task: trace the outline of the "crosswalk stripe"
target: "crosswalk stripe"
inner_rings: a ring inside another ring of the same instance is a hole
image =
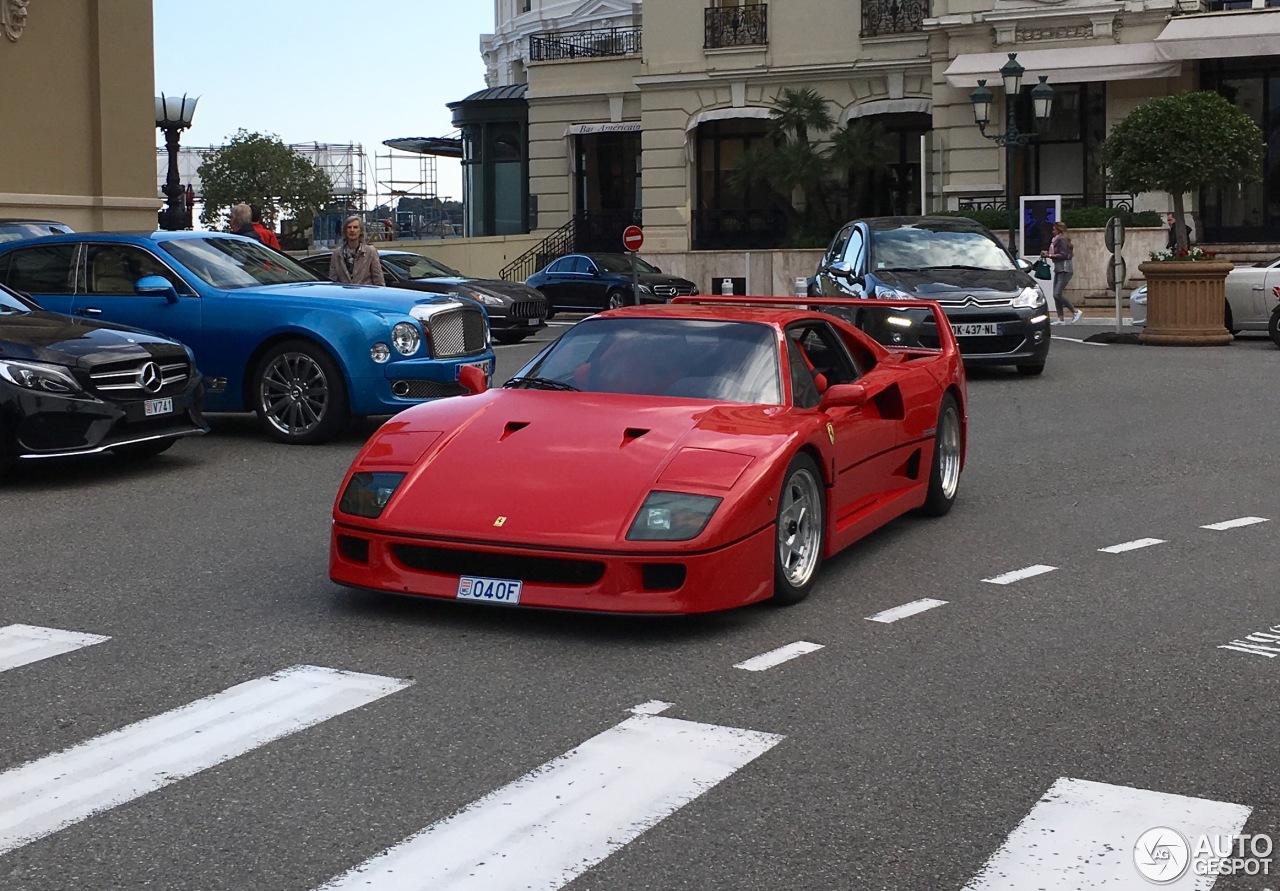
[[[1041,564],[1037,564],[1025,568],[1004,573],[991,578],[983,579],[983,582],[1001,585],[1009,584],[1049,572],[1055,571],[1057,567]]]
[[[0,627],[0,672],[39,661],[110,640],[107,636],[20,624]]]
[[[784,739],[779,735],[641,714],[632,717],[347,872],[322,886],[322,891],[375,888],[386,891],[555,891],[728,777]]]
[[[132,800],[257,748],[393,693],[412,682],[303,664],[258,678],[0,773],[0,855],[106,810]]]
[[[1119,554],[1152,546],[1163,543],[1168,541],[1155,538],[1142,538],[1131,541],[1098,549],[1099,552],[1115,554]]]
[[[1139,888],[1146,884],[1135,862],[1135,845],[1148,830],[1164,826],[1175,830],[1190,840],[1206,835],[1235,835],[1244,825],[1252,809],[1242,805],[1076,779],[1059,778],[1019,824],[978,874],[965,885],[963,891],[1077,891],[1084,888]],[[1214,881],[1188,875],[1175,886],[1208,890]]]
[[[944,605],[948,602],[932,598],[923,598],[909,603],[881,611],[866,620],[881,623],[892,623],[922,612]]]
[[[824,645],[814,643],[806,641],[798,641],[751,658],[739,663],[735,664],[734,668],[755,672],[763,671],[804,655],[823,649]]]
[[[1217,531],[1222,531],[1252,525],[1268,522],[1268,518],[1255,517],[1249,516],[1202,526],[1201,528]]]

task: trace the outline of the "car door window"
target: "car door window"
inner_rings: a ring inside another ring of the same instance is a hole
[[[36,296],[50,294],[70,295],[74,290],[73,273],[73,262],[75,247],[72,243],[21,249],[12,253],[6,282],[11,288]]]
[[[794,341],[802,350],[814,375],[822,374],[828,385],[852,383],[862,376],[863,371],[845,347],[837,333],[826,322],[808,322],[788,327],[788,339]]]
[[[852,226],[846,226],[839,231],[833,240],[829,247],[824,261],[824,265],[829,265],[843,258],[846,246],[852,230]]]
[[[586,258],[581,256],[574,256],[565,259],[565,267],[562,271],[567,273],[580,274],[585,274],[588,270],[588,262]]]
[[[122,244],[90,244],[87,249],[86,263],[87,283],[87,293],[98,295],[134,295],[137,280],[147,276],[159,276],[169,281],[179,293],[190,293],[189,289],[180,277],[150,253],[134,246]]]
[[[844,260],[849,264],[856,274],[862,274],[865,269],[865,241],[862,231],[856,227],[851,230],[844,252]]]
[[[547,274],[561,274],[567,271],[572,258],[564,258],[555,261],[548,266],[545,270]]]

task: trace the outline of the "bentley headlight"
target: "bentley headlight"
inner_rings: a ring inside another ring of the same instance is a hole
[[[649,494],[634,520],[627,535],[629,541],[686,541],[694,538],[702,532],[723,499],[718,497],[672,492],[654,491]]]
[[[417,327],[411,323],[401,322],[395,325],[392,330],[392,341],[395,348],[400,354],[407,356],[414,354],[418,350],[421,343],[421,336]]]
[[[407,474],[400,472],[361,472],[353,475],[341,498],[338,508],[341,512],[357,516],[373,519],[377,519]]]
[[[1013,301],[1011,305],[1015,308],[1033,308],[1046,301],[1044,296],[1038,287],[1025,287]]]
[[[64,367],[45,363],[10,360],[0,360],[0,378],[25,389],[60,395],[81,394],[82,388],[72,374]]]

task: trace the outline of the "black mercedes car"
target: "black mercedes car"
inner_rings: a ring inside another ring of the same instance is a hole
[[[132,328],[42,311],[34,302],[0,285],[0,479],[20,460],[109,452],[145,458],[167,450],[178,438],[209,432],[202,414],[203,385],[189,349],[179,342]]]
[[[1049,314],[1045,297],[1036,282],[985,226],[964,217],[872,217],[850,222],[838,232],[820,262],[816,276],[817,290],[824,296],[937,300],[943,307],[967,365],[1014,365],[1022,375],[1037,375],[1043,371],[1050,345]],[[905,322],[916,314],[902,317],[896,336],[927,346],[937,346],[936,331],[930,331],[931,316],[919,314],[924,327],[910,332]]]
[[[544,294],[552,310],[595,311],[633,304],[633,276],[631,258],[627,254],[593,253],[568,255],[555,260],[526,280],[526,284]],[[679,277],[662,273],[660,269],[636,257],[636,289],[639,303],[666,303],[673,297],[698,294],[698,289],[695,283]]]
[[[455,293],[479,302],[487,312],[492,336],[498,342],[508,344],[520,342],[536,331],[545,328],[548,315],[546,300],[541,293],[525,285],[498,279],[485,279],[469,277],[426,256],[404,251],[379,250],[386,285],[435,293]],[[324,279],[328,279],[331,252],[306,257],[299,262]]]

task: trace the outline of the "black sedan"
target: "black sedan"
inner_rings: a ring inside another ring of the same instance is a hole
[[[1036,282],[984,225],[962,217],[885,217],[852,221],[839,231],[820,262],[816,276],[818,290],[825,296],[936,300],[942,305],[967,365],[1014,365],[1022,375],[1037,375],[1043,371],[1050,345],[1049,316],[1046,300]],[[936,331],[925,329],[910,332],[904,316],[894,337],[927,346],[937,346]]]
[[[640,303],[666,303],[673,297],[698,294],[698,288],[694,283],[682,278],[662,273],[660,269],[636,257],[636,284],[633,292],[632,258],[624,254],[587,254],[573,254],[559,258],[526,280],[526,284],[544,294],[552,310],[595,311]]]
[[[42,311],[35,303],[0,285],[0,479],[19,460],[110,452],[144,458],[166,451],[178,438],[209,432],[202,415],[203,385],[189,349],[176,341],[131,328]]]
[[[548,313],[546,301],[541,293],[525,285],[498,279],[485,279],[469,277],[428,257],[407,251],[379,250],[386,285],[435,293],[459,294],[481,303],[488,314],[493,339],[505,344],[518,343],[545,326]],[[306,257],[299,262],[324,279],[328,280],[331,252]]]

